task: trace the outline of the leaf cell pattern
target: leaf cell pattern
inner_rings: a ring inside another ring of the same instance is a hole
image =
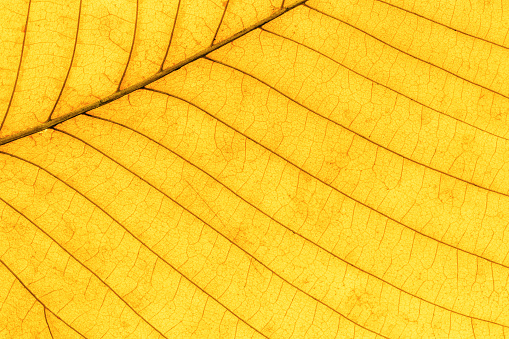
[[[503,338],[509,333],[509,163],[509,55],[507,2],[475,1],[412,2],[395,0],[286,0],[114,0],[85,0],[61,1],[19,0],[0,5],[0,76],[0,337],[11,338]]]

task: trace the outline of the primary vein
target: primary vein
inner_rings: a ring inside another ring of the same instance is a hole
[[[300,0],[284,8],[282,8],[259,22],[242,30],[228,38],[217,43],[166,69],[162,70],[147,78],[137,83],[122,90],[118,91],[95,102],[84,106],[62,116],[46,122],[34,127],[0,139],[0,146],[24,137],[44,130],[54,126],[72,118],[116,100],[162,78],[163,77],[181,68],[186,65],[203,57],[217,49],[235,40],[256,29],[273,20],[292,9],[303,4],[308,0]]]

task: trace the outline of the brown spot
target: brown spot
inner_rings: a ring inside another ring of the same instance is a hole
[[[22,28],[22,32],[25,33],[26,31],[26,25],[23,25]]]

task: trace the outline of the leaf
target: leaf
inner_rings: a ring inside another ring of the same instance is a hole
[[[509,240],[506,231],[509,221],[509,120],[509,53],[507,12],[495,1],[423,2],[364,0],[355,1],[183,0],[49,1],[19,0],[1,5],[0,94],[0,338],[504,338],[509,331]]]

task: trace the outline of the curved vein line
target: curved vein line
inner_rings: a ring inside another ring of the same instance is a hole
[[[214,35],[212,39],[212,41],[210,45],[211,46],[213,45],[219,30],[221,26],[225,15],[227,11],[228,6],[230,2],[230,0],[227,0],[224,10],[222,14],[221,18]]]
[[[218,300],[209,294],[203,289],[184,274],[182,272],[153,250],[140,239],[137,237],[121,223],[106,211],[88,197],[60,178],[44,168],[30,161],[13,154],[2,151],[0,151],[0,154],[5,154],[30,164],[33,166],[38,168],[56,179],[77,193],[88,201],[125,230],[130,235],[162,261],[178,273],[206,295],[214,300],[228,311],[255,331],[266,338],[269,338],[238,316],[232,311]],[[55,130],[81,141],[81,139],[80,139],[63,131],[55,129]],[[91,148],[102,154],[100,151],[96,150],[93,146],[88,146]],[[131,308],[122,298],[119,298],[123,301]],[[116,164],[121,165],[113,160]],[[82,141],[84,144],[89,145],[84,142]],[[108,156],[104,155],[105,157],[109,158]],[[92,271],[91,271],[94,275],[96,274]],[[31,220],[27,218],[27,220]]]
[[[85,338],[82,334],[78,332],[73,328],[69,326],[69,325],[64,322],[64,324],[68,326],[80,336],[84,338]],[[54,316],[56,317],[61,321],[63,321],[50,310],[45,307],[45,310],[49,312]]]
[[[164,64],[168,55],[169,51],[172,41],[174,34],[179,13],[181,4],[181,0],[179,0],[177,6],[177,8],[174,21],[167,48],[162,62],[160,66],[159,71],[160,72],[163,70]]]
[[[432,171],[434,171],[457,180],[484,190],[507,197],[509,197],[509,194],[494,190],[466,180],[417,161],[390,149],[349,128],[343,125],[342,124],[322,115],[294,99],[272,86],[258,78],[235,67],[213,59],[207,56],[203,58],[235,70],[254,79],[287,98],[291,101],[320,117],[350,132],[372,144],[408,161],[424,167]],[[261,29],[262,30],[279,36],[280,35]],[[307,46],[301,45],[307,48]],[[328,57],[324,55],[324,57]]]
[[[285,229],[296,235],[342,262],[368,275],[373,277],[406,294],[416,298],[424,302],[465,317],[502,326],[503,327],[509,327],[505,325],[479,318],[470,316],[462,313],[434,303],[414,294],[404,290],[401,288],[372,273],[353,264],[326,249],[317,243],[302,235],[297,231],[295,231],[270,215],[244,198],[239,194],[218,179],[211,175],[206,170],[202,169],[181,155],[152,138],[124,124],[108,119],[85,113],[86,116],[111,123],[127,129],[146,138],[156,144],[165,149],[193,167],[206,174],[210,178],[215,181],[246,203],[267,217],[271,220]],[[204,111],[194,105],[190,105],[202,111]],[[232,244],[234,242],[225,236]],[[494,264],[505,267],[507,267],[496,263]],[[175,98],[181,100],[180,98],[174,97]],[[255,256],[250,254],[253,258]],[[482,260],[485,258],[479,258]]]
[[[6,295],[4,299],[0,305],[0,313],[3,309],[3,306],[5,306],[5,304],[8,298],[11,293],[15,283],[15,280],[10,286],[8,291],[7,291]],[[3,214],[3,209],[2,212]]]
[[[24,35],[22,43],[20,60],[19,61],[18,67],[14,84],[6,111],[1,123],[0,124],[0,131],[3,127],[7,116],[11,106],[17,85],[20,73],[21,66],[22,64],[25,45],[28,29],[28,24],[30,15],[30,11],[32,0],[29,0],[26,20],[24,28],[25,28]]]
[[[63,92],[69,76],[71,70],[75,55],[78,40],[80,24],[81,19],[82,3],[83,0],[80,0],[78,15],[78,19],[75,38],[73,50],[68,70],[58,96],[52,109],[49,116],[46,121],[47,122],[51,120],[52,115],[54,112]]]
[[[128,307],[139,317],[163,337],[169,339],[154,326],[149,322],[141,315],[128,303],[112,288],[101,278],[97,274],[78,259],[71,253],[62,245],[58,242],[48,233],[23,213],[14,207],[2,198],[0,196],[0,200],[10,207],[15,211],[22,216],[32,224],[44,234],[59,247],[78,263],[87,270],[93,275],[102,283],[114,294]],[[24,159],[19,158],[8,153],[0,152],[14,157],[25,161],[33,165],[34,164]],[[39,166],[35,165],[36,167],[40,168]],[[60,181],[62,180],[56,178]]]
[[[131,46],[126,66],[124,69],[123,73],[118,85],[117,90],[118,91],[120,91],[121,86],[126,73],[129,66],[129,63],[131,59],[135,43],[135,40],[138,27],[139,6],[139,0],[136,0],[136,12],[134,28],[133,37]]]
[[[36,126],[8,136],[0,138],[0,145],[2,145],[49,128],[93,109],[97,108],[135,91],[171,73],[217,49],[237,39],[246,34],[267,23],[298,6],[306,2],[308,0],[299,0],[285,8],[280,9],[271,15],[235,34],[226,39],[222,40],[216,44],[202,50],[182,61],[166,69],[162,70],[143,80],[120,91],[117,91],[97,101],[86,105],[66,114]]]
[[[262,27],[259,28],[259,29],[268,33],[278,36],[282,38],[293,42],[299,45],[309,49],[319,54],[343,67],[351,72],[360,76],[371,82],[387,89],[401,96],[406,98],[411,101],[416,103],[421,106],[429,109],[454,120],[472,127],[473,128],[482,132],[504,140],[509,141],[509,138],[498,135],[492,132],[487,131],[480,128],[472,124],[450,115],[444,112],[440,111],[417,100],[412,98],[411,97],[388,86],[378,82],[372,79],[367,76],[352,69],[340,62],[318,51],[313,48],[289,38],[276,33]],[[211,60],[213,60],[209,57],[204,57]]]
[[[409,53],[402,50],[366,32],[361,29],[354,26],[346,22],[331,15],[316,9],[306,4],[303,5],[308,8],[338,21],[353,28],[394,49],[400,52],[420,61],[433,67],[435,67],[464,81],[480,87],[495,94],[497,94],[509,100],[509,96],[496,91],[485,86],[480,84],[478,84],[471,80],[469,80],[442,67],[436,65],[428,61],[422,59]]]
[[[509,48],[505,46],[495,42],[479,37],[459,30],[447,25],[421,15],[406,9],[387,2],[380,0],[375,0],[373,1],[379,2],[386,5],[408,13],[424,19],[431,22],[436,24],[447,28],[464,35],[492,44],[505,49],[509,49]]]
[[[229,125],[222,120],[204,110],[195,104],[185,99],[177,97],[165,92],[153,89],[145,88],[147,90],[153,91],[179,99],[199,109],[214,119],[215,119],[239,134],[250,140],[254,143],[290,164],[321,183],[336,191],[343,196],[354,201],[363,206],[406,228],[423,236],[444,245],[485,260],[494,264],[496,264],[509,269],[509,266],[508,266],[490,259],[468,251],[434,238],[410,227],[380,211],[346,194],[317,177],[304,169],[301,168],[289,160],[255,140]]]
[[[82,142],[83,143],[126,170],[170,200],[215,232],[246,254],[246,255],[254,260],[273,274],[281,279],[282,281],[295,288],[296,292],[300,292],[326,307],[327,308],[341,316],[352,323],[368,331],[378,335],[382,335],[355,322],[344,315],[340,312],[327,305],[323,302],[305,292],[301,289],[290,282],[268,267],[262,262],[244,249],[232,241],[222,233],[187,208],[158,188],[137,174],[97,148],[78,137],[65,131],[55,128],[54,130],[67,135]],[[388,338],[384,336],[384,338]]]
[[[44,308],[49,310],[49,308],[36,296],[10,268],[0,257],[0,264],[2,264],[15,278],[32,296],[35,300],[41,304]],[[70,325],[62,319],[55,313],[50,310],[51,313],[58,319],[84,338],[87,338],[72,326]],[[17,212],[20,213],[4,200],[1,197],[0,200]]]
[[[53,333],[52,333],[50,325],[49,325],[46,312],[47,308],[43,305],[43,309],[45,321],[48,329],[50,333],[51,337],[52,338],[54,339]]]

